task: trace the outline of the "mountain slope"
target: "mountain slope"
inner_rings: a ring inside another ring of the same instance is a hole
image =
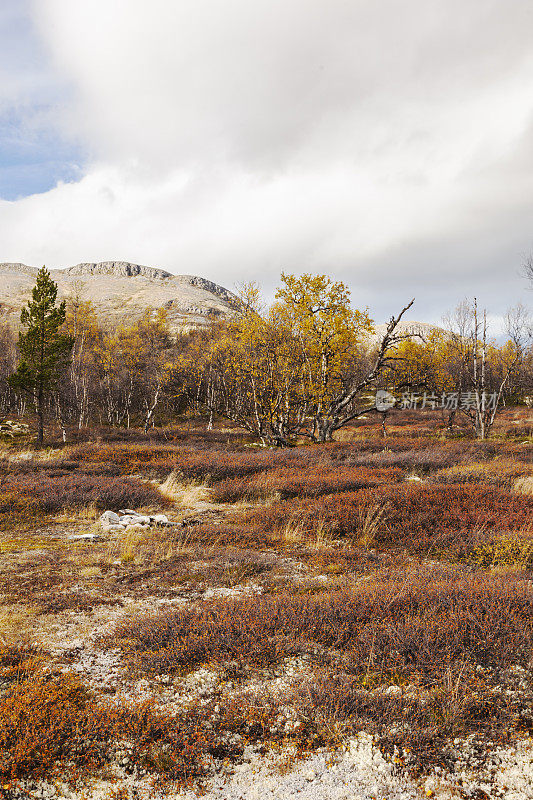
[[[132,320],[138,317],[147,309],[166,308],[171,329],[179,330],[203,326],[211,319],[232,314],[236,298],[230,291],[204,278],[186,275],[173,275],[161,269],[124,262],[110,262],[82,263],[66,269],[50,269],[51,276],[58,286],[58,299],[75,295],[92,302],[98,314],[112,322],[125,318]],[[16,324],[22,306],[27,302],[37,274],[37,268],[18,263],[1,263],[0,268],[0,304],[9,321]]]

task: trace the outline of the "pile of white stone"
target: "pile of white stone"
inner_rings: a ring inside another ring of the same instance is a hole
[[[167,526],[172,524],[164,514],[148,515],[144,515],[130,509],[122,509],[117,512],[106,510],[100,518],[100,522],[102,529],[106,532],[118,532],[135,529],[143,529],[152,526]]]
[[[5,420],[0,421],[0,435],[5,437],[14,438],[17,436],[25,435],[29,433],[30,429],[28,424],[5,419]]]

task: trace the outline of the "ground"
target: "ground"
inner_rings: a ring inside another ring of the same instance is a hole
[[[335,443],[278,449],[259,448],[239,430],[218,428],[208,433],[202,420],[144,435],[135,431],[80,432],[76,441],[37,452],[25,438],[4,441],[0,467],[0,796],[95,798],[157,797],[367,799],[533,797],[533,751],[529,743],[533,722],[533,468],[531,411],[518,407],[504,410],[488,442],[472,440],[466,428],[448,432],[437,412],[392,412],[386,439],[372,418],[342,432]],[[166,514],[173,525],[108,532],[98,523],[102,511],[124,509]]]

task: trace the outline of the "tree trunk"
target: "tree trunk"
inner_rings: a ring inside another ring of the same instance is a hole
[[[61,402],[59,396],[56,396],[56,403],[57,419],[61,430],[63,443],[66,443],[67,439],[66,427],[64,422],[62,409]]]
[[[40,448],[43,445],[44,435],[44,393],[42,387],[39,387],[37,395],[37,405],[38,427],[38,444]]]
[[[333,420],[322,419],[324,418],[318,418],[316,421],[316,432],[317,430],[316,440],[321,443],[328,442],[332,441],[332,435],[335,428]]]
[[[150,426],[152,423],[153,416],[158,403],[160,391],[159,385],[155,393],[152,405],[148,408],[146,418],[145,417],[144,433],[147,434]],[[128,416],[128,424],[129,422],[129,414]]]

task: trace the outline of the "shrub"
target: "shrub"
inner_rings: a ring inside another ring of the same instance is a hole
[[[316,644],[334,654],[343,651],[350,658],[343,662],[357,673],[371,662],[373,670],[394,670],[400,673],[416,673],[428,679],[444,673],[448,666],[460,660],[478,664],[500,665],[528,660],[533,642],[533,597],[526,582],[508,577],[479,577],[474,584],[469,576],[456,572],[413,570],[408,575],[400,571],[349,590],[327,592],[311,596],[298,596],[288,593],[206,602],[197,607],[187,606],[171,613],[139,620],[119,628],[115,634],[125,654],[132,664],[150,672],[168,672],[211,661],[236,660],[244,664],[262,665],[276,662],[295,653],[314,651]]]
[[[377,505],[386,507],[384,523],[376,537],[377,544],[384,546],[403,546],[414,552],[427,552],[434,547],[449,544],[458,532],[484,524],[491,530],[510,531],[520,529],[533,520],[533,501],[491,486],[482,485],[425,485],[402,484],[398,486],[381,486],[314,498],[275,503],[268,507],[248,512],[243,519],[258,531],[280,531],[289,519],[297,520],[307,530],[312,531],[319,519],[342,536],[358,536],[361,529],[361,511]]]
[[[47,512],[54,512],[62,508],[79,508],[91,503],[100,509],[150,505],[162,505],[168,503],[154,487],[133,478],[117,478],[57,473],[48,474],[43,469],[41,472],[8,477],[0,480],[0,508],[6,509],[12,498],[16,497],[16,504],[23,509],[33,510],[37,508]]]
[[[524,464],[513,459],[507,458],[499,458],[488,462],[476,462],[465,464],[458,464],[449,468],[441,470],[431,476],[431,482],[440,483],[473,483],[480,482],[509,488],[514,485],[515,490],[520,490],[520,485],[526,487],[531,479],[523,474],[528,471]]]
[[[461,560],[473,563],[480,567],[487,568],[507,568],[525,570],[533,570],[533,537],[530,530],[525,536],[519,532],[500,536],[495,538],[491,537],[488,541],[476,543],[472,549],[463,556]]]
[[[135,766],[184,783],[205,773],[205,756],[210,753],[224,755],[227,750],[220,738],[208,728],[206,713],[201,710],[186,712],[172,717],[156,712],[147,704],[128,707],[112,703],[101,703],[83,686],[78,677],[66,674],[55,676],[43,671],[39,671],[17,682],[0,700],[0,777],[3,781],[31,777],[52,777],[65,774],[66,761],[70,780],[94,774],[112,755],[118,741],[130,741],[132,762]]]
[[[220,502],[233,502],[243,499],[264,499],[276,494],[286,497],[316,496],[377,485],[398,482],[403,477],[399,469],[377,469],[323,466],[319,465],[311,470],[287,467],[280,468],[254,475],[247,479],[235,478],[221,481],[214,487],[213,498]]]

